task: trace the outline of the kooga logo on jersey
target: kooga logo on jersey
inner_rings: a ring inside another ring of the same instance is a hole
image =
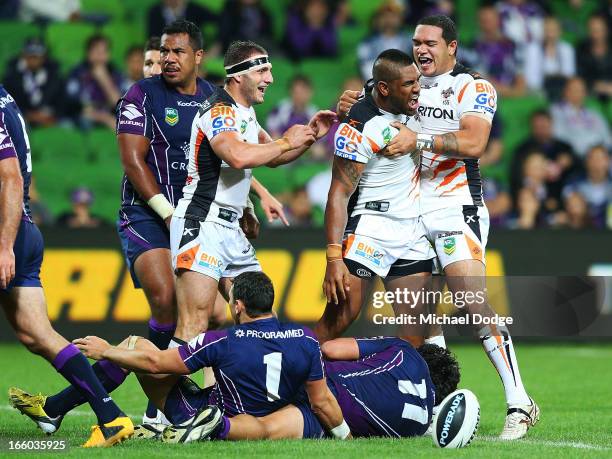
[[[447,414],[444,422],[444,426],[442,431],[440,435],[440,445],[446,445],[447,439],[449,435],[449,430],[453,421],[456,412],[461,402],[464,398],[463,393],[455,397],[451,405],[451,408]]]
[[[454,110],[443,109],[435,107],[429,107],[421,105],[418,109],[418,112],[420,116],[432,117],[438,119],[454,119]]]

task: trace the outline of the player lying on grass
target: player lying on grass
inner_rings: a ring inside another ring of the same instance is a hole
[[[318,418],[317,427],[322,426],[338,438],[347,438],[350,434],[339,407],[325,380],[320,347],[311,330],[295,324],[281,324],[273,314],[274,289],[269,279],[263,272],[247,272],[236,277],[230,295],[232,314],[237,325],[226,330],[201,333],[189,343],[169,350],[161,350],[144,338],[128,339],[115,348],[96,336],[74,340],[86,355],[101,361],[110,377],[103,381],[109,392],[121,384],[128,373],[121,368],[149,373],[137,376],[148,397],[179,430],[164,430],[164,441],[175,442],[211,435],[218,438],[226,438],[230,432],[231,418],[246,413],[256,416],[264,416],[293,402],[303,412],[312,410]],[[64,404],[63,415],[85,400],[72,386],[51,397],[38,397],[37,411],[43,414],[47,403]],[[196,372],[204,367],[213,367],[217,383],[212,389],[201,390],[185,375]],[[17,407],[27,416],[34,407],[22,409],[33,398],[20,390],[24,402]],[[306,396],[299,402],[294,401],[303,388]],[[45,421],[43,416],[31,417],[38,424]],[[303,435],[307,437],[315,436],[304,428]]]

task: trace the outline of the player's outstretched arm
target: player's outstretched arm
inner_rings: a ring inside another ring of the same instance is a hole
[[[288,129],[282,138],[275,141],[263,144],[255,144],[243,142],[236,132],[224,132],[217,135],[210,140],[210,144],[214,152],[230,166],[236,169],[248,169],[266,165],[286,152],[298,148],[302,147],[306,144],[312,144],[315,140],[315,134],[311,127],[301,125],[295,125]]]
[[[140,135],[125,133],[120,133],[117,137],[122,165],[128,179],[135,188],[139,195],[165,220],[171,216],[174,210],[172,204],[164,197],[154,176],[151,170],[146,164],[145,159],[149,150],[150,145],[150,141],[147,137]]]
[[[332,170],[332,178],[325,213],[325,225],[327,240],[327,265],[323,288],[328,302],[338,304],[338,298],[345,300],[349,287],[349,273],[342,257],[342,240],[348,217],[347,206],[350,197],[356,189],[366,164],[344,159],[335,155]]]
[[[15,276],[15,259],[13,250],[13,246],[19,229],[22,212],[23,192],[23,181],[18,160],[16,157],[7,157],[0,160],[0,288],[5,289]]]
[[[438,135],[421,134],[414,132],[396,121],[390,124],[400,131],[390,142],[385,154],[391,156],[403,154],[416,149],[420,151],[430,151],[434,153],[446,154],[466,158],[479,158],[484,154],[488,142],[491,126],[489,121],[477,115],[466,115],[461,118],[460,125],[460,130]]]
[[[351,437],[349,428],[344,419],[339,404],[327,385],[325,377],[323,379],[312,381],[307,381],[305,387],[313,411],[321,423],[322,426],[336,438],[341,439],[346,439]]]
[[[360,354],[359,351],[359,347],[356,339],[352,338],[338,338],[333,340],[327,341],[321,345],[321,350],[323,355],[326,360],[344,360],[346,361],[359,359]]]
[[[161,350],[153,345],[147,347],[144,343],[149,341],[140,338],[138,348],[134,349],[129,349],[118,346],[111,346],[107,341],[95,336],[86,336],[88,337],[75,339],[73,342],[83,353],[86,357],[98,360],[106,359],[111,361],[123,368],[133,371],[156,374],[190,374],[191,372],[186,366],[181,357],[177,348],[165,350]]]

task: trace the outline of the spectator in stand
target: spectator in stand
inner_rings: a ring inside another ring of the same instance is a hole
[[[308,124],[309,121],[319,109],[311,103],[313,92],[311,81],[306,75],[298,74],[291,79],[289,85],[290,98],[282,100],[269,114],[267,120],[267,130],[273,138],[280,138],[282,134],[290,127],[295,124]],[[322,159],[326,159],[324,142],[317,142],[310,147],[310,157],[317,160]]]
[[[479,27],[479,35],[473,46],[473,55],[476,60],[471,65],[493,83],[499,95],[503,97],[518,97],[525,94],[526,87],[524,77],[520,72],[521,68],[516,56],[516,46],[512,41],[502,35],[500,27],[498,12],[491,6],[484,6],[479,9],[478,15]]]
[[[7,70],[4,80],[4,85],[8,92],[13,96],[20,107],[25,119],[32,127],[54,125],[61,115],[60,107],[62,107],[65,95],[64,90],[64,83],[60,76],[57,64],[47,57],[47,51],[43,42],[37,38],[32,38],[27,40],[20,56],[10,62],[7,66]]]
[[[393,48],[403,50],[411,48],[411,37],[406,31],[402,31],[404,8],[402,4],[395,0],[386,0],[378,9],[374,14],[372,21],[372,34],[361,42],[358,46],[357,53],[361,75],[364,80],[372,79],[372,66],[378,55],[384,50]]]
[[[121,94],[121,90],[125,87],[125,80],[121,73],[116,69],[110,61],[110,43],[108,38],[102,35],[93,35],[86,43],[86,60],[70,72],[67,85],[67,92],[74,106],[80,108],[78,122],[84,129],[94,125],[108,126],[111,130],[115,128],[115,121],[114,108]]]
[[[20,0],[19,13],[20,19],[25,22],[54,22],[75,21],[80,19],[80,14],[81,4],[80,0]]]
[[[487,146],[482,156],[479,158],[479,166],[493,166],[499,164],[503,155],[503,147],[502,138],[503,124],[499,115],[494,117],[491,125],[491,129]]]
[[[296,60],[313,57],[333,57],[337,55],[337,32],[334,16],[325,0],[301,0],[297,6],[291,8],[288,14],[284,41],[287,53],[291,58]]]
[[[126,91],[135,83],[143,78],[144,56],[142,46],[132,46],[127,50],[125,57],[126,80],[124,84]]]
[[[286,198],[286,206],[285,213],[291,227],[305,228],[313,226],[313,208],[305,188],[304,186],[300,186],[291,191]],[[282,225],[277,225],[277,221],[272,221],[271,226],[279,226],[286,227]]]
[[[221,12],[219,24],[219,38],[224,53],[232,41],[237,40],[248,40],[256,42],[269,50],[275,46],[273,39],[273,24],[269,14],[265,7],[261,4],[260,0],[228,0],[225,4],[223,11]]]
[[[548,196],[546,184],[547,168],[547,161],[545,156],[541,152],[534,151],[527,156],[523,164],[523,169],[522,180],[519,188],[513,191],[513,196],[515,211],[515,216],[514,221],[509,224],[512,227],[523,229],[530,229],[536,227],[548,226],[549,212],[546,207]]]
[[[91,214],[91,208],[94,198],[93,193],[87,187],[78,187],[71,194],[72,211],[59,216],[56,225],[72,229],[81,228],[96,228],[102,226],[104,222],[101,218]]]
[[[53,215],[45,203],[41,199],[36,186],[35,175],[32,175],[29,190],[29,206],[31,215],[34,222],[37,226],[49,226],[54,224],[54,219]]]
[[[505,227],[508,219],[512,210],[512,199],[509,193],[504,186],[492,178],[484,177],[482,182],[483,184],[483,197],[489,213],[490,221],[490,225],[494,227]]]
[[[561,39],[561,28],[557,19],[549,16],[545,19],[543,41],[533,41],[527,45],[524,66],[524,73],[528,89],[535,91],[545,90],[549,99],[555,101],[559,99],[564,84],[567,78],[574,76],[576,72],[576,60],[574,47]]]
[[[510,174],[511,189],[515,190],[521,187],[523,164],[528,154],[533,151],[538,151],[544,154],[548,161],[547,171],[548,191],[553,198],[560,202],[562,187],[569,177],[580,171],[580,162],[573,152],[571,145],[554,137],[551,117],[547,110],[541,109],[533,112],[530,121],[531,132],[529,136],[516,150],[512,158]]]
[[[569,192],[564,198],[564,211],[558,214],[555,220],[556,226],[565,227],[572,229],[585,229],[593,227],[593,222],[589,214],[588,204],[582,195],[576,192]]]
[[[608,26],[604,17],[599,15],[593,15],[588,22],[588,38],[578,46],[578,73],[583,78],[593,94],[603,101],[607,102],[612,95],[612,52],[611,39]]]
[[[586,157],[585,166],[585,173],[583,177],[570,184],[564,188],[563,194],[566,199],[571,193],[579,193],[588,205],[590,219],[595,227],[600,228],[605,228],[606,224],[606,214],[608,206],[612,201],[612,182],[609,171],[610,165],[610,156],[608,150],[603,146],[599,145],[590,149]]]
[[[148,14],[148,29],[147,27],[148,36],[161,36],[165,26],[170,24],[179,19],[186,19],[200,26],[206,23],[216,23],[218,16],[210,10],[198,3],[187,0],[163,0],[150,8]]]
[[[595,145],[602,144],[608,148],[612,147],[612,139],[608,123],[600,113],[585,107],[587,92],[584,81],[578,77],[574,77],[568,80],[564,88],[562,101],[552,106],[551,110],[554,136],[570,144],[578,157],[584,158],[589,149]]]
[[[523,60],[526,45],[533,42],[541,42],[543,37],[544,10],[537,2],[526,0],[502,0],[497,3],[497,10],[499,11],[501,22],[501,33],[516,45],[519,59]]]
[[[424,0],[417,2],[404,2],[405,9],[404,24],[416,24],[421,18],[432,15],[444,15],[450,17],[457,24],[457,19],[455,13],[455,3],[451,0]]]

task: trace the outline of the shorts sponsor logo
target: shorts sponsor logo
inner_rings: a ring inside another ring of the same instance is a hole
[[[356,156],[356,155],[344,152],[340,150],[335,150],[335,155],[343,158],[355,161],[357,157]]]
[[[368,270],[363,268],[360,268],[356,270],[356,274],[360,277],[365,277],[367,278],[372,277],[372,273]]]
[[[202,266],[202,267],[210,269],[216,273],[221,274],[221,268],[223,264],[221,260],[214,256],[206,253],[202,253],[198,261],[198,265]]]
[[[165,109],[165,121],[168,125],[173,126],[174,126],[178,123],[179,119],[179,115],[177,110],[173,108],[167,107]]]
[[[359,242],[355,249],[355,254],[379,266],[384,255],[381,251],[363,242]]]
[[[479,216],[478,215],[470,214],[466,214],[468,215],[464,215],[465,224],[466,223],[475,223],[479,220]]]
[[[450,232],[445,232],[437,233],[439,234],[435,237],[438,239],[443,238],[447,238],[452,236],[463,235],[463,231],[448,231]]]
[[[454,253],[456,249],[456,242],[455,237],[449,237],[443,240],[443,249],[445,253],[445,254],[450,255]]]
[[[199,230],[197,229],[199,228],[184,228],[183,232],[183,236],[189,235],[187,236],[193,236],[195,231]]]

